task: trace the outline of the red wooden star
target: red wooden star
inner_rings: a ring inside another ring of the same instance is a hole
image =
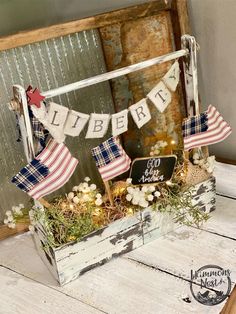
[[[33,89],[35,90],[28,88],[26,92],[26,93],[28,97],[28,104],[30,105],[34,105],[38,108],[40,108],[40,103],[44,98],[45,100],[45,97],[41,95],[39,90],[37,88]]]

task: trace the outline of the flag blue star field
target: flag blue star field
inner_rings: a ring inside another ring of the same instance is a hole
[[[188,118],[183,121],[182,127],[182,131],[184,139],[184,150],[189,150],[193,148],[214,144],[224,140],[229,136],[232,132],[231,128],[214,106],[210,105],[209,106],[206,112],[200,114],[193,117]]]

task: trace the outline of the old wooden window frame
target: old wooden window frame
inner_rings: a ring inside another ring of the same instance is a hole
[[[34,30],[26,31],[0,38],[0,51],[4,51],[10,49],[19,47],[30,44],[79,32],[94,29],[98,29],[105,26],[111,25],[116,23],[129,21],[144,17],[152,16],[164,11],[169,11],[170,13],[173,30],[173,36],[175,44],[177,50],[181,48],[181,35],[186,34],[190,34],[190,28],[187,7],[187,0],[158,0],[117,10],[111,12],[105,13],[82,19],[55,25]],[[28,230],[28,225],[23,223],[17,225],[16,229],[10,229],[4,225],[0,225],[0,241],[8,237]],[[183,82],[183,77],[180,78]]]

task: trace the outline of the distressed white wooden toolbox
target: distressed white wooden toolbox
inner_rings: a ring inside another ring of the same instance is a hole
[[[91,233],[84,237],[78,242],[74,241],[56,248],[50,247],[48,243],[44,226],[38,223],[34,235],[36,246],[42,259],[58,282],[63,285],[75,279],[87,271],[95,267],[103,264],[113,258],[125,253],[133,250],[173,230],[179,226],[173,222],[173,217],[166,213],[155,212],[152,209],[146,208],[133,216],[120,219],[102,228]],[[211,178],[193,187],[194,191],[193,196],[193,204],[197,205],[204,211],[209,212],[215,209],[215,177]]]
[[[173,217],[166,213],[155,212],[147,207],[133,216],[125,217],[87,235],[78,242],[71,242],[56,248],[49,245],[43,224],[37,222],[34,237],[38,251],[41,257],[59,283],[63,285],[75,279],[80,275],[96,266],[101,265],[112,258],[137,248],[165,234],[178,227],[174,222]],[[185,78],[187,99],[187,111],[190,113],[194,107],[196,113],[199,113],[196,62],[196,43],[193,37],[185,34],[182,38],[182,49],[174,52],[109,72],[55,89],[41,94],[48,98],[62,94],[101,82],[161,63],[185,56],[190,57],[184,63]],[[21,115],[19,121],[23,139],[24,149],[29,162],[34,155],[34,147],[31,127],[29,119],[26,94],[24,88],[15,84],[14,89],[14,96],[21,101],[23,109],[23,115]],[[207,180],[192,187],[194,190],[192,201],[194,205],[198,205],[203,211],[209,212],[213,210],[215,206],[215,179],[212,177]]]

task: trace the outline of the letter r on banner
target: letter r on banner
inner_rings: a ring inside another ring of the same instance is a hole
[[[160,112],[163,112],[169,104],[171,101],[171,94],[163,82],[160,82],[151,90],[147,96],[153,103]]]
[[[86,136],[86,138],[100,138],[104,136],[107,131],[109,123],[110,117],[110,115],[108,114],[100,114],[92,113],[90,117],[90,119],[88,128]]]
[[[145,124],[151,119],[151,115],[147,104],[146,101],[146,99],[142,99],[137,103],[129,107],[129,109],[134,120],[138,128],[140,128]]]
[[[122,111],[112,115],[112,134],[114,137],[119,135],[127,131],[128,129],[128,110],[126,109]]]

